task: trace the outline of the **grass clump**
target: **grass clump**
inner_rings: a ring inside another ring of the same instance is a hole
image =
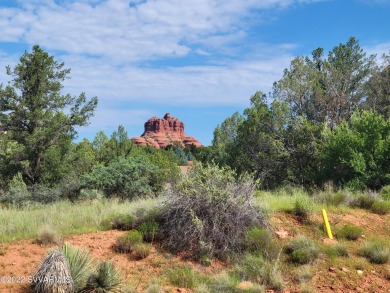
[[[379,201],[381,202],[376,202],[372,204],[371,210],[375,213],[380,215],[384,215],[390,213],[390,201]]]
[[[367,191],[366,193],[360,194],[352,200],[350,205],[353,207],[355,207],[369,210],[372,206],[374,203],[378,201],[378,196],[377,194],[370,191]]]
[[[143,239],[142,235],[139,231],[133,230],[117,238],[114,248],[117,252],[126,253],[128,253],[132,251],[135,245],[142,243]]]
[[[94,264],[90,255],[88,251],[84,249],[77,247],[71,245],[66,242],[62,248],[62,252],[66,258],[69,264],[70,271],[72,279],[73,279],[74,287],[75,292],[78,292],[86,286],[88,279],[92,273],[94,269]]]
[[[313,213],[314,205],[313,207],[313,202],[308,198],[297,198],[294,204],[294,206],[292,210],[292,214],[302,223],[309,222],[310,218]]]
[[[237,179],[235,172],[228,168],[221,168],[213,163],[205,165],[198,164],[189,170],[188,176],[183,177],[181,181],[174,185],[164,204],[163,226],[161,235],[165,236],[164,242],[166,246],[175,251],[184,251],[194,256],[199,256],[200,242],[209,248],[210,256],[225,259],[233,255],[242,253],[245,247],[245,234],[248,229],[255,226],[265,228],[269,226],[267,217],[263,210],[252,203],[256,185],[253,179],[247,176]]]
[[[321,192],[317,197],[318,201],[322,203],[324,203],[328,206],[333,206],[337,207],[343,204],[347,205],[352,201],[352,197],[350,193],[349,192],[345,190],[341,190],[341,191],[336,192],[330,191],[332,192],[324,191],[326,192]]]
[[[340,238],[349,240],[354,241],[358,239],[362,234],[363,230],[359,227],[354,225],[349,224],[345,224],[337,233],[337,236]]]
[[[385,185],[387,186],[384,186],[381,190],[379,194],[383,200],[388,201],[390,201],[390,185]]]
[[[247,280],[261,284],[276,290],[283,290],[283,279],[280,271],[278,265],[278,261],[272,263],[260,255],[249,254],[245,254],[241,262],[235,266],[235,272],[240,279]]]
[[[199,273],[193,270],[190,266],[186,265],[178,265],[168,269],[166,273],[169,283],[175,286],[182,288],[187,288],[191,289],[195,287],[197,283],[201,280],[201,277]]]
[[[247,244],[247,250],[254,252],[258,252],[269,259],[274,259],[278,257],[280,250],[280,248],[274,240],[271,233],[267,230],[258,228],[257,226],[246,232]]]
[[[143,259],[150,255],[152,247],[152,245],[147,243],[137,243],[133,246],[133,250],[138,258],[141,259]]]
[[[123,289],[122,280],[120,272],[116,269],[112,262],[108,261],[102,261],[99,266],[96,273],[92,274],[89,278],[87,283],[85,287],[82,291],[84,293],[122,293]]]
[[[160,230],[160,224],[155,221],[145,221],[147,222],[143,222],[137,229],[138,231],[142,233],[144,241],[149,242],[153,242],[156,238]]]
[[[101,225],[103,227],[109,229],[115,229],[119,230],[126,231],[133,229],[134,225],[134,218],[132,215],[128,214],[113,214],[102,220]]]
[[[318,249],[316,245],[312,240],[305,237],[299,237],[292,240],[286,247],[285,251],[289,256],[291,262],[298,264],[307,264],[312,262],[318,257],[319,253]]]
[[[359,255],[367,258],[371,263],[378,264],[385,264],[389,262],[390,258],[390,250],[388,246],[382,243],[378,242],[371,242],[362,247],[359,252]]]
[[[44,246],[52,244],[60,244],[61,240],[61,238],[55,230],[51,227],[47,225],[45,225],[39,230],[38,235],[36,239],[36,243]]]
[[[224,272],[220,274],[213,280],[212,281],[210,285],[211,292],[237,293],[238,292],[237,288],[236,288],[240,281],[239,280],[236,276],[228,274],[227,272]]]

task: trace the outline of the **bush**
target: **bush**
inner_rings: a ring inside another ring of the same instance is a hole
[[[359,195],[351,201],[351,206],[354,207],[365,209],[371,209],[372,205],[377,201],[378,201],[378,195],[372,192],[368,192]]]
[[[283,279],[280,271],[278,267],[278,262],[272,263],[266,260],[264,257],[251,254],[246,254],[242,260],[239,264],[235,266],[235,273],[242,279],[251,281],[259,283],[271,288],[279,291],[283,289]]]
[[[390,201],[390,185],[386,185],[388,186],[384,186],[381,190],[379,194],[383,200],[388,201]]]
[[[300,237],[295,239],[294,239],[287,245],[285,250],[286,252],[290,257],[290,261],[297,264],[307,264],[312,262],[317,258],[319,253],[317,247],[313,241],[305,237]]]
[[[85,188],[98,189],[104,191],[107,197],[119,196],[124,199],[130,199],[135,197],[148,195],[161,190],[161,182],[157,182],[156,177],[160,170],[145,159],[140,157],[132,157],[128,158],[120,158],[113,161],[107,166],[101,165],[92,170],[92,172],[84,176],[82,180],[82,187]]]
[[[306,222],[310,220],[310,216],[312,215],[313,211],[313,203],[307,198],[300,198],[296,199],[292,213],[297,217],[300,222]]]
[[[142,233],[144,241],[151,242],[156,239],[157,234],[158,235],[160,228],[160,224],[154,221],[145,221],[147,222],[143,222],[137,229],[138,231]]]
[[[247,249],[250,251],[260,252],[261,254],[269,259],[273,259],[277,258],[279,253],[280,249],[276,242],[273,240],[272,235],[268,230],[264,229],[259,229],[258,227],[254,227],[246,233],[247,241]]]
[[[352,202],[352,198],[351,194],[347,191],[343,190],[336,193],[332,192],[325,192],[321,193],[318,197],[320,202],[324,203],[328,206],[333,206],[337,207],[341,205],[342,204],[348,205]]]
[[[373,212],[377,214],[384,215],[390,213],[390,201],[382,201],[380,202],[375,202],[372,206],[371,208]]]
[[[99,266],[96,273],[92,274],[89,278],[85,288],[81,291],[84,293],[116,293],[123,292],[123,286],[121,276],[119,272],[115,267],[112,262],[108,261],[102,261]]]
[[[363,231],[362,228],[358,227],[358,226],[346,224],[337,232],[337,236],[340,238],[341,238],[354,241],[355,240],[356,240],[361,236]]]
[[[142,239],[143,237],[141,233],[137,231],[133,230],[135,231],[130,231],[127,233],[117,238],[116,242],[114,247],[117,252],[126,253],[131,252],[136,244],[138,244],[142,243]]]
[[[138,258],[141,259],[143,259],[150,255],[151,249],[152,249],[152,245],[151,244],[143,243],[138,243],[133,245],[133,250]]]
[[[32,200],[31,195],[27,188],[27,186],[24,182],[21,173],[17,173],[12,179],[9,184],[8,190],[0,197],[0,202],[8,204],[11,204],[19,206],[26,204],[30,201]]]
[[[367,258],[371,263],[378,264],[384,264],[390,261],[390,250],[388,246],[379,242],[373,242],[367,244],[359,251],[359,255]]]
[[[173,187],[164,204],[162,234],[165,238],[165,245],[176,251],[194,252],[197,256],[201,245],[209,248],[211,257],[227,258],[233,254],[242,252],[245,245],[245,234],[248,229],[255,226],[263,228],[270,227],[264,212],[254,206],[252,200],[255,189],[255,182],[247,177],[236,178],[236,174],[228,168],[220,168],[214,164],[204,165],[198,164],[190,169],[188,175],[175,185]]]
[[[108,229],[116,229],[124,231],[130,230],[134,228],[134,218],[132,215],[128,214],[117,214],[115,215],[111,215],[106,218],[101,222],[101,226]]]
[[[61,240],[61,238],[57,233],[57,232],[53,230],[54,229],[48,226],[43,226],[38,233],[37,240],[36,238],[36,243],[40,244],[40,245],[59,244],[60,244]]]
[[[77,247],[71,245],[66,242],[62,248],[62,252],[68,261],[71,275],[74,285],[74,291],[77,292],[84,288],[86,286],[88,279],[93,271],[93,262],[89,253],[87,250]]]

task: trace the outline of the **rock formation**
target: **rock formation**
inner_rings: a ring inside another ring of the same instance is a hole
[[[158,149],[167,147],[169,145],[179,144],[183,147],[187,147],[193,145],[197,147],[201,147],[202,145],[196,138],[192,137],[186,135],[184,131],[184,123],[167,113],[162,120],[161,118],[153,117],[147,121],[144,126],[145,129],[143,134],[139,137],[132,138],[132,141],[137,145],[142,145],[144,146],[149,145],[154,147]]]

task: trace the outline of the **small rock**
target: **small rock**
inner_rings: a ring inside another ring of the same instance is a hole
[[[365,238],[367,237],[363,234],[362,236],[361,234],[361,238]]]
[[[363,275],[364,271],[363,273],[363,270],[358,270],[356,271],[358,275]]]
[[[335,267],[334,266],[330,266],[329,269],[329,271],[334,272],[335,271]]]
[[[274,233],[281,239],[284,239],[288,237],[288,232],[284,230],[279,230]]]
[[[343,267],[340,269],[344,272],[349,272],[349,270],[347,268]]]

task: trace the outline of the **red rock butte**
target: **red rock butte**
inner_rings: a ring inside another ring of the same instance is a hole
[[[188,147],[192,145],[196,147],[201,147],[202,145],[197,139],[191,136],[187,136],[184,131],[184,123],[177,118],[173,117],[168,113],[166,113],[163,119],[155,117],[152,118],[147,121],[144,126],[145,129],[143,134],[139,137],[135,137],[131,139],[136,145],[146,146],[149,145],[154,147],[157,149],[164,148],[170,145],[178,144],[184,147]]]

